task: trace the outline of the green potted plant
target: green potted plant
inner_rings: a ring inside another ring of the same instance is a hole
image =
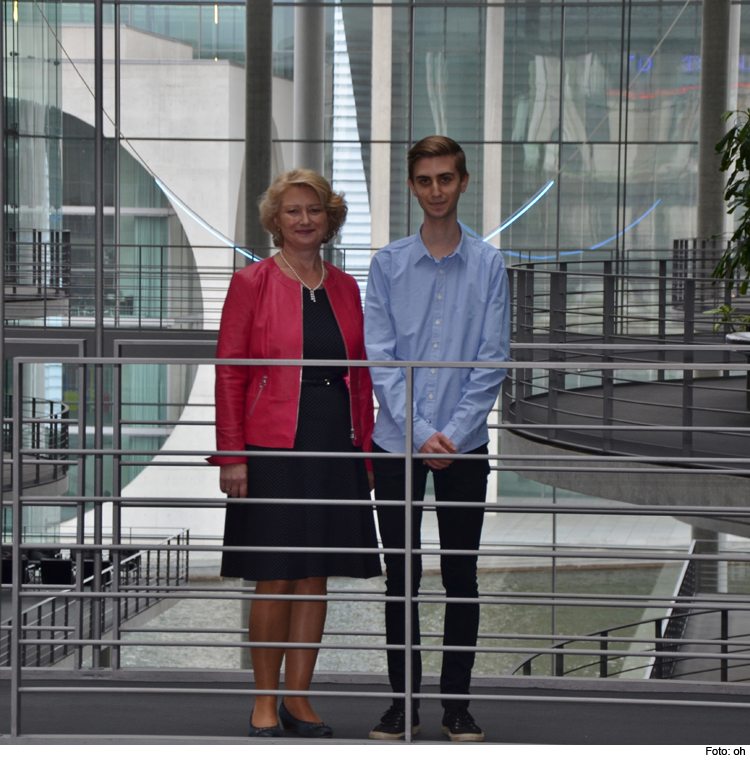
[[[723,326],[728,325],[731,332],[743,332],[747,331],[750,324],[750,314],[745,314],[732,307],[728,304],[724,304],[716,308],[702,312],[703,314],[716,316],[713,332],[717,333]]]
[[[716,151],[721,154],[721,172],[731,171],[725,190],[724,198],[728,205],[728,214],[740,211],[741,216],[727,248],[714,269],[712,277],[729,280],[729,290],[739,281],[739,295],[746,295],[750,278],[750,110],[727,111],[722,116],[722,120],[726,121],[733,115],[737,115],[738,119],[734,125],[716,145]],[[721,313],[721,307],[715,313]]]

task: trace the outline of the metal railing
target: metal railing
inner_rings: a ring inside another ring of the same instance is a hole
[[[11,231],[5,245],[4,279],[6,300],[32,300],[39,297],[52,298],[69,295],[71,286],[72,250],[69,231],[52,231],[46,232],[32,230],[27,232]]]
[[[714,260],[706,258],[706,250],[674,250],[643,256],[632,254],[625,259],[602,260],[596,255],[586,259],[515,264],[509,271],[515,298],[513,310],[515,357],[529,361],[529,367],[515,369],[504,385],[504,420],[522,426],[524,435],[582,450],[686,457],[711,456],[718,467],[723,457],[744,454],[745,432],[731,433],[732,424],[744,425],[749,384],[745,376],[746,353],[739,347],[722,347],[724,335],[732,330],[731,322],[708,312],[723,304],[741,307],[745,300],[733,297],[727,281],[712,280],[710,273]],[[646,406],[636,395],[645,382],[651,386]],[[658,442],[650,442],[645,430],[660,431]],[[575,369],[556,367],[556,363],[582,364]],[[719,441],[710,424],[722,426]]]
[[[250,254],[268,254],[268,247],[251,248],[186,245],[110,244],[103,247],[102,286],[102,311],[104,326],[137,329],[191,329],[218,328],[228,285],[234,272],[251,262]],[[96,289],[95,246],[89,243],[71,241],[69,232],[35,232],[24,242],[15,234],[6,245],[7,256],[5,278],[6,326],[89,327],[96,325]],[[332,246],[323,250],[326,261],[342,267],[348,263],[362,264],[362,254],[369,258],[370,250]],[[350,271],[364,289],[366,284],[367,270],[356,268]]]
[[[35,397],[26,397],[19,402],[23,416],[23,446],[38,449],[28,461],[33,461],[33,465],[29,464],[23,478],[23,486],[32,486],[59,481],[67,476],[68,470],[65,464],[68,458],[64,451],[69,448],[69,420],[70,408],[66,403]],[[12,430],[15,402],[10,395],[5,395],[3,430],[3,454],[10,454],[12,450]],[[5,475],[3,479],[3,489],[8,491],[11,487],[10,475]]]
[[[126,594],[118,598],[105,598],[102,603],[94,597],[94,556],[91,551],[67,550],[68,558],[62,557],[62,552],[53,551],[59,558],[36,560],[22,559],[22,573],[27,581],[25,587],[29,593],[27,600],[33,602],[34,596],[46,598],[22,610],[20,623],[23,634],[23,645],[21,651],[21,667],[53,667],[69,658],[79,670],[85,657],[84,645],[71,645],[68,641],[92,639],[94,635],[94,616],[99,615],[98,633],[101,637],[111,633],[114,640],[121,638],[122,630],[114,630],[116,623],[120,625],[139,616],[159,603],[159,597],[140,593],[151,588],[186,586],[189,580],[189,553],[178,548],[189,545],[189,530],[184,530],[143,549],[118,549],[120,588]],[[12,667],[11,648],[12,618],[0,624],[0,667]],[[102,589],[112,588],[114,569],[113,563],[114,551],[110,549],[109,561],[102,558],[102,568],[99,578]],[[68,581],[45,584],[45,561],[56,564],[57,573],[68,573]],[[83,582],[77,582],[78,570],[82,566]],[[177,551],[164,549],[176,545]],[[77,558],[79,553],[83,558],[82,564]]]
[[[111,584],[95,569],[91,589],[78,588],[65,594],[72,599],[86,597],[91,600],[90,636],[67,639],[80,661],[83,647],[91,647],[91,668],[100,669],[106,665],[103,650],[111,648],[110,670],[120,669],[119,653],[126,646],[228,646],[244,649],[253,647],[309,647],[309,643],[290,644],[287,642],[211,642],[210,637],[226,629],[202,628],[208,640],[155,642],[151,640],[105,638],[102,609],[111,603],[114,630],[121,630],[122,606],[115,602],[129,598],[178,600],[217,598],[215,589],[159,585],[134,587],[122,584],[121,531],[128,508],[225,508],[225,498],[207,491],[204,497],[181,497],[179,492],[165,491],[157,496],[126,495],[119,484],[119,471],[131,456],[142,452],[123,449],[116,428],[111,449],[95,433],[94,447],[70,449],[68,463],[78,465],[79,474],[87,457],[112,458],[114,490],[104,492],[102,464],[95,465],[94,495],[83,492],[64,498],[67,504],[78,508],[77,534],[74,544],[36,543],[23,537],[23,515],[26,507],[58,507],[60,496],[28,496],[20,486],[13,486],[13,619],[10,629],[11,735],[22,735],[20,699],[29,689],[53,697],[75,688],[46,685],[29,688],[23,682],[23,650],[40,646],[24,627],[22,601],[35,594],[32,585],[24,584],[19,559],[24,551],[47,549],[91,550],[98,555],[100,568],[104,551],[112,556]],[[518,558],[519,556],[538,562],[647,562],[652,565],[682,565],[689,558],[696,562],[750,562],[750,551],[720,549],[692,557],[686,549],[643,547],[638,548],[552,544],[551,546],[485,543],[476,551],[452,551],[426,546],[418,549],[412,544],[412,503],[431,511],[435,508],[434,500],[414,501],[411,463],[429,457],[412,451],[412,399],[406,401],[406,443],[404,454],[387,454],[405,463],[406,489],[404,499],[386,503],[404,507],[405,549],[359,548],[361,552],[416,554],[424,558],[451,554],[474,554],[482,559]],[[451,599],[451,603],[481,604],[485,608],[508,606],[593,609],[603,607],[648,611],[678,604],[688,610],[731,610],[733,614],[750,612],[750,597],[734,596],[721,600],[682,597],[674,594],[648,596],[627,593],[483,592],[478,599]],[[169,364],[298,367],[301,365],[338,365],[401,367],[405,373],[407,395],[413,392],[414,374],[419,367],[475,368],[472,362],[422,362],[303,361],[303,360],[216,360],[183,358],[59,358],[57,361],[85,370],[113,368],[115,428],[122,423],[122,398],[118,375],[123,365]],[[532,513],[545,516],[602,512],[627,518],[695,514],[709,519],[728,515],[747,516],[747,505],[704,507],[583,502],[505,502],[503,499],[486,503],[444,503],[444,506],[480,507],[495,515]],[[554,634],[508,632],[481,635],[476,653],[555,656],[561,653],[556,643],[571,637]],[[483,367],[523,371],[531,368],[572,372],[615,371],[623,367],[621,362],[601,362],[598,352],[604,346],[608,356],[617,351],[610,344],[596,344],[589,359],[579,356],[573,362],[519,359],[508,363],[481,363]],[[366,591],[332,593],[325,597],[255,594],[251,588],[233,587],[220,592],[221,598],[241,602],[254,598],[383,604],[383,593]],[[406,685],[410,684],[411,651],[444,652],[454,648],[441,643],[411,644],[411,614],[405,613],[406,645],[385,645],[371,640],[368,643],[327,640],[316,646],[322,649],[394,649],[405,653]],[[204,467],[203,457],[214,452],[209,448],[160,449],[146,466],[163,467]],[[675,660],[675,653],[658,647],[669,636],[638,637],[639,649],[607,649],[607,658],[627,657],[642,661]],[[485,455],[505,471],[531,471],[539,459],[499,452]],[[24,368],[48,361],[45,357],[17,357],[14,361],[14,395],[23,394]],[[39,449],[24,447],[23,422],[13,425],[13,460],[23,459]],[[460,699],[464,696],[434,692],[391,694],[405,699],[408,717],[413,700]],[[216,545],[193,540],[189,545],[161,545],[163,552],[216,552]],[[724,653],[700,652],[702,659],[750,663],[750,653],[732,650]],[[328,452],[222,452],[233,456],[292,454],[336,458],[350,454]],[[112,506],[113,530],[111,544],[105,544],[102,531],[103,505]],[[371,505],[371,500],[305,500],[311,504],[332,507],[344,504]],[[731,464],[745,464],[745,459],[722,459],[715,474],[731,475],[737,471]],[[426,592],[411,600],[429,605],[446,603],[445,595]],[[601,454],[583,454],[577,459],[581,470],[602,462]],[[618,475],[616,463],[623,456],[610,453],[600,473]],[[94,542],[83,543],[83,525],[86,518],[94,518]],[[628,371],[646,371],[654,367],[648,359],[627,362]],[[239,689],[240,694],[300,694],[289,690]],[[203,426],[211,422],[194,416],[173,422],[176,426]],[[253,546],[223,548],[224,551],[258,552],[270,549]],[[654,463],[654,456],[628,455],[628,461]],[[597,699],[590,697],[566,698],[566,700],[597,701],[629,700],[615,697]],[[480,700],[509,700],[496,692],[477,696]],[[137,687],[114,686],[111,692],[119,694],[139,690]],[[723,362],[706,363],[703,367],[718,372],[726,367]],[[565,656],[590,655],[590,651],[566,648]],[[696,468],[681,468],[678,474],[699,475],[705,471]],[[750,707],[750,703],[731,704],[717,699],[714,706]],[[383,631],[352,631],[351,634],[380,637]],[[673,370],[692,370],[693,363],[673,363]],[[406,561],[406,588],[411,586],[411,561]],[[22,465],[13,463],[14,481],[22,475]],[[643,474],[663,474],[663,469],[655,464]],[[191,686],[170,689],[189,694],[197,689]],[[128,546],[131,550],[146,550],[149,546],[136,543]],[[371,693],[359,689],[345,694],[354,697]],[[200,688],[202,693],[222,693],[220,688]],[[331,695],[330,692],[311,689],[306,694]],[[347,548],[319,548],[324,552],[336,552]],[[730,349],[722,346],[707,347],[718,352]],[[307,551],[309,548],[284,548],[284,551]],[[670,703],[669,696],[656,699],[665,705]],[[750,367],[745,363],[736,366],[742,372]],[[536,642],[541,640],[554,642],[547,647]],[[686,639],[686,643],[702,645],[704,642]],[[554,455],[545,457],[545,462],[557,461]],[[517,429],[518,425],[503,425],[503,428]],[[389,601],[406,601],[390,596]]]
[[[620,677],[629,672],[645,672],[648,679],[669,679],[673,674],[676,660],[662,657],[654,658],[650,665],[642,663],[629,666],[622,664],[618,670],[612,671],[611,664],[616,661],[626,661],[627,655],[608,655],[611,643],[643,646],[646,652],[653,643],[653,652],[660,653],[678,651],[689,619],[693,615],[706,613],[702,611],[687,611],[677,604],[677,600],[696,596],[696,561],[687,560],[684,565],[674,596],[675,604],[671,606],[665,615],[635,622],[594,631],[580,637],[572,637],[551,645],[558,651],[552,657],[552,675],[556,677],[574,676],[596,676],[600,678]],[[598,646],[599,653],[593,661],[578,654],[574,666],[565,667],[565,647],[592,644]],[[521,673],[525,676],[532,676],[533,664],[543,656],[536,654],[523,659],[510,670],[511,674]],[[654,637],[646,639],[638,638],[642,627],[654,625]],[[689,552],[693,554],[695,546],[694,542]],[[630,636],[625,635],[628,630],[632,632]],[[721,662],[724,670],[726,661]]]

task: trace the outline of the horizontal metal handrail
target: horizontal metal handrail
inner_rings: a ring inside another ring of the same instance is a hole
[[[238,634],[238,629],[216,629],[153,627],[139,626],[134,630],[119,629],[115,636],[80,634],[80,628],[69,624],[51,625],[48,620],[38,621],[29,618],[16,632],[18,651],[33,656],[38,647],[49,644],[50,638],[33,638],[65,635],[70,647],[80,653],[83,647],[112,652],[113,665],[121,653],[138,646],[158,648],[202,647],[243,651],[257,647],[279,647],[279,642],[219,641],[212,637],[218,634]],[[688,607],[691,612],[715,613],[727,608],[750,613],[748,598],[694,599],[688,604],[676,596],[632,594],[565,593],[553,591],[549,593],[481,593],[477,599],[455,599],[456,604],[499,609],[506,607],[583,610],[587,609],[658,610],[670,603]],[[259,594],[252,588],[227,587],[218,592],[160,582],[154,585],[138,582],[118,587],[106,586],[106,577],[99,589],[66,588],[70,600],[85,600],[106,610],[126,603],[157,604],[164,600],[175,601],[223,599],[237,603],[251,599],[319,600],[334,603],[383,604],[382,592],[334,591],[324,596],[273,594]],[[510,547],[501,542],[474,551],[444,550],[432,545],[399,549],[367,548],[360,552],[403,554],[408,552],[425,557],[468,555],[504,560],[509,558],[545,562],[600,562],[617,561],[624,565],[667,565],[685,561],[685,550],[643,545],[639,549],[567,546],[558,542],[549,547],[523,545]],[[424,637],[438,640],[418,645],[383,645],[383,632],[341,631],[324,632],[335,639],[315,646],[321,650],[354,651],[381,650],[433,652],[469,651],[492,657],[520,654],[554,655],[563,639],[560,634],[481,634],[477,646],[462,648],[443,644],[441,633],[427,632]],[[742,517],[748,515],[745,507],[626,506],[534,501],[530,502],[470,503],[471,507],[483,508],[490,512],[533,512],[543,514],[589,513],[597,514],[603,511],[614,514],[639,516],[645,514],[662,515],[695,513],[705,518]],[[590,470],[586,465],[596,464],[612,474],[631,470],[622,464],[637,461],[650,462],[654,467],[652,475],[673,474],[674,470],[665,468],[665,457],[619,454],[615,457],[589,453],[567,465],[559,464],[572,461],[563,454],[516,454],[488,453],[480,457],[505,464],[500,470],[549,468],[548,461],[564,469]],[[169,491],[163,496],[128,496],[116,491],[112,494],[79,493],[66,498],[66,503],[80,508],[113,504],[124,514],[127,507],[223,508],[227,499],[218,496],[176,497]],[[586,368],[597,370],[644,370],[655,373],[660,368],[683,372],[704,368],[704,363],[657,361],[635,363],[595,362],[590,349],[582,353],[581,362],[559,363],[550,357],[548,361],[523,360],[506,363],[487,363],[487,368],[502,368],[512,373],[525,367],[537,370],[567,370],[574,373]],[[169,363],[289,366],[310,365],[306,360],[219,360],[215,358],[117,358],[59,358],[69,364],[90,369],[128,364]],[[645,662],[653,658],[666,663],[676,656],[668,649],[654,655],[655,646],[671,646],[673,640],[662,637],[639,637],[612,636],[611,642],[632,645],[635,649],[610,649],[610,657],[632,656]],[[65,542],[36,541],[21,536],[14,540],[14,550],[21,552],[37,544],[49,548],[59,544],[73,550],[84,549],[103,554],[108,550],[113,556],[124,550],[148,547],[143,541],[125,545],[106,543],[102,534],[95,545],[78,540]],[[225,548],[217,543],[203,544],[193,542],[188,545],[163,545],[163,555],[183,555],[241,551],[272,551],[278,548],[250,547]],[[90,448],[69,450],[72,459],[81,463],[86,459],[110,457],[125,465],[129,457],[143,453],[142,449]],[[170,455],[185,464],[204,466],[201,457],[215,451],[183,448],[147,451],[154,464]],[[698,564],[711,566],[718,561],[750,565],[750,551],[717,550],[695,557]],[[348,365],[396,367],[412,372],[418,367],[477,367],[477,363],[442,363],[345,361]],[[746,458],[738,454],[723,461],[728,469],[716,470],[693,469],[684,474],[721,474],[742,476]],[[590,658],[597,640],[589,635],[566,638],[578,645],[567,647],[569,656]],[[708,661],[743,664],[750,662],[750,652],[732,650],[728,653],[705,652]],[[19,491],[13,498],[13,508],[60,503],[60,497],[32,497]],[[420,455],[409,449],[402,454],[364,454],[363,457],[399,459],[405,462],[431,458],[436,455]],[[449,600],[443,593],[426,592],[410,598],[428,606],[443,605]],[[13,592],[17,603],[39,597],[33,585],[17,583]],[[270,454],[340,458],[352,453],[300,452],[278,451]],[[682,457],[666,457],[675,465],[716,461],[715,457],[704,455],[687,461]],[[14,365],[17,370],[48,359],[22,356],[15,359]],[[694,636],[686,640],[698,648],[716,647],[717,641]],[[406,507],[407,500],[367,500],[360,503],[376,507],[385,503]],[[434,500],[409,500],[429,510],[439,506]],[[193,422],[177,420],[163,422],[171,427],[193,426]],[[35,448],[16,443],[15,451],[22,456]],[[342,504],[341,500],[305,500],[291,502]],[[222,452],[226,456],[252,456],[261,452]],[[708,369],[727,370],[727,363],[706,363]],[[507,429],[522,431],[527,425],[514,421]],[[150,635],[171,634],[172,640],[153,640]],[[685,426],[660,425],[671,431],[685,431]],[[296,642],[290,648],[310,648],[310,642]],[[346,639],[357,635],[369,637],[364,643]],[[738,372],[746,372],[750,365],[738,362]],[[696,434],[707,434],[709,428],[696,427]],[[464,458],[459,454],[443,456],[446,460]],[[737,428],[720,427],[725,436]],[[444,507],[466,506],[466,503],[446,503]],[[504,423],[493,423],[493,429],[506,429]],[[322,548],[321,552],[337,552],[342,548]],[[114,400],[115,416],[123,403]],[[641,426],[629,426],[627,432],[638,432]],[[115,566],[109,568],[109,576],[116,577]],[[714,347],[702,348],[703,353],[717,351]],[[738,639],[723,639],[728,647]],[[249,498],[241,501],[279,501]],[[403,597],[388,597],[392,601],[404,601]],[[17,694],[22,695],[24,687],[18,684]],[[540,638],[552,646],[539,646]],[[306,552],[312,548],[300,547],[295,550]],[[129,421],[118,418],[120,427]],[[553,357],[557,349],[548,345]],[[607,427],[599,425],[597,431],[606,431]],[[180,633],[194,635],[192,641]],[[618,349],[605,356],[615,357]],[[646,430],[655,432],[656,424]],[[281,690],[278,694],[295,694]],[[302,694],[315,695],[315,690]],[[729,352],[729,347],[717,348]]]

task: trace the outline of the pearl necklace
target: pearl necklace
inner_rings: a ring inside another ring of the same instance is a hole
[[[323,266],[321,264],[321,279],[316,287],[312,288],[304,282],[290,263],[285,258],[282,251],[280,249],[279,254],[286,265],[292,272],[300,283],[307,289],[309,290],[312,302],[316,302],[315,293],[322,285],[325,277],[325,271]]]

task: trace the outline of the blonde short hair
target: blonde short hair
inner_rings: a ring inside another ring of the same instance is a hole
[[[316,192],[327,214],[329,228],[323,243],[327,243],[337,235],[345,221],[348,209],[344,198],[340,195],[335,193],[326,179],[315,171],[303,168],[298,168],[280,175],[264,193],[259,202],[260,221],[264,228],[272,235],[274,244],[279,247],[283,246],[283,238],[274,221],[278,214],[283,196],[292,185],[307,186]]]

